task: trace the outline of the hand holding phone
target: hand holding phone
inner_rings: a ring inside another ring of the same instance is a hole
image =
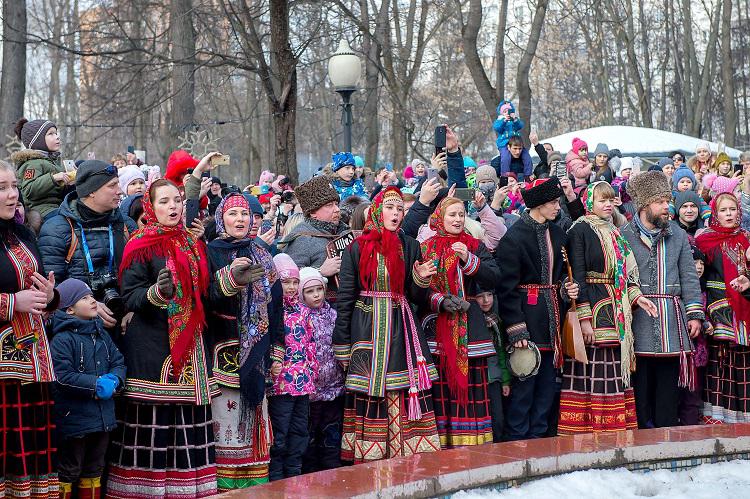
[[[437,169],[432,167],[428,167],[427,169],[426,180],[428,181],[434,178],[437,178],[438,174],[438,170]]]
[[[230,156],[228,155],[217,155],[212,157],[211,156],[210,162],[212,167],[223,166],[229,166],[230,164]]]
[[[447,131],[445,125],[440,125],[435,128],[435,139],[434,143],[436,152],[436,154],[443,152],[446,147],[446,139]]]

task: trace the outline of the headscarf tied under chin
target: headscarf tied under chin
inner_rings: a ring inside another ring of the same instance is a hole
[[[622,378],[624,386],[630,386],[630,374],[635,368],[634,336],[632,330],[632,308],[627,292],[628,284],[639,283],[639,275],[638,266],[629,244],[619,231],[609,220],[603,219],[593,213],[594,205],[594,194],[597,186],[607,182],[599,181],[588,185],[581,195],[581,199],[587,214],[579,220],[579,223],[587,223],[600,240],[604,258],[604,275],[613,277],[613,285],[605,285],[613,297],[613,310],[615,317],[614,321],[621,347]]]
[[[179,376],[193,352],[197,339],[203,332],[205,325],[205,314],[201,297],[208,292],[210,276],[204,242],[196,239],[186,230],[181,222],[174,226],[166,226],[160,223],[156,217],[149,191],[144,194],[143,208],[146,225],[135,232],[126,244],[120,269],[120,280],[124,271],[133,263],[150,263],[154,257],[166,258],[166,266],[172,273],[176,292],[167,305],[169,342],[175,378]]]
[[[263,277],[241,289],[237,296],[238,300],[237,325],[239,334],[239,380],[240,398],[243,410],[255,410],[263,400],[265,388],[266,359],[271,346],[269,330],[273,327],[269,307],[272,301],[272,287],[277,279],[277,272],[270,253],[263,248],[255,244],[253,239],[247,237],[247,233],[241,238],[235,238],[227,235],[223,218],[226,212],[234,208],[250,210],[248,201],[242,194],[233,193],[226,196],[218,205],[215,214],[217,232],[220,236],[209,244],[212,260],[220,267],[225,267],[237,258],[247,257],[253,265],[262,265],[265,270]],[[248,225],[252,224],[251,218]]]
[[[438,205],[429,220],[429,228],[437,233],[422,244],[423,259],[436,261],[437,273],[431,278],[430,287],[433,292],[454,295],[464,300],[465,296],[463,277],[463,265],[452,245],[458,242],[465,244],[472,255],[476,253],[480,241],[463,230],[459,235],[449,234],[445,227],[445,216],[448,209],[453,205],[462,203],[454,198],[445,198]],[[465,405],[468,401],[468,313],[463,311],[449,313],[441,311],[438,315],[436,327],[436,339],[443,359],[442,363],[451,392],[461,404]]]
[[[742,216],[740,203],[732,193],[723,193],[715,197],[711,203],[711,216],[709,229],[698,236],[696,240],[696,246],[705,254],[709,264],[720,255],[722,259],[726,297],[733,312],[735,320],[744,322],[745,328],[750,327],[750,301],[729,284],[741,274],[746,274],[747,270],[746,252],[750,244],[747,234],[738,223]],[[737,222],[731,227],[722,227],[718,219],[718,204],[725,199],[733,201],[737,207]],[[738,344],[742,344],[739,337],[740,328],[735,324],[735,340]]]
[[[375,197],[369,211],[369,218],[365,223],[363,233],[357,239],[360,250],[360,269],[361,283],[364,290],[375,291],[378,271],[378,254],[384,259],[389,279],[389,285],[387,290],[396,295],[404,295],[405,267],[403,249],[401,242],[396,231],[391,231],[386,229],[383,222],[383,205],[387,200],[392,199],[399,201],[403,204],[403,198],[399,189],[394,186],[389,186]]]

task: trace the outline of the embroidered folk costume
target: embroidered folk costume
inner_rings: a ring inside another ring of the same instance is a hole
[[[53,465],[56,448],[53,434],[55,426],[52,411],[52,398],[50,392],[50,383],[55,380],[48,340],[41,317],[14,310],[15,293],[32,287],[31,276],[36,272],[45,275],[32,231],[12,220],[0,219],[0,431],[3,443],[0,449],[0,497],[52,498],[58,496],[58,477]],[[56,306],[56,299],[46,307],[52,311]]]
[[[640,295],[638,267],[629,245],[610,221],[593,214],[595,189],[606,182],[596,182],[589,185],[581,195],[587,214],[576,222],[568,231],[569,255],[574,277],[580,286],[577,314],[580,321],[590,321],[595,335],[594,344],[586,346],[588,365],[566,357],[563,369],[563,381],[560,404],[559,434],[612,431],[637,428],[634,393],[630,383],[631,370],[635,368],[631,308]]]
[[[250,211],[248,202],[243,195],[234,193],[224,198],[217,207],[215,216],[218,238],[208,244],[208,254],[214,268],[225,267],[238,257],[248,257],[252,264],[262,265],[265,270],[263,278],[242,288],[237,294],[219,299],[212,307],[207,319],[212,345],[209,349],[213,357],[213,375],[221,390],[221,395],[212,399],[211,405],[216,443],[217,482],[219,490],[242,488],[268,482],[269,451],[272,439],[267,400],[265,396],[265,381],[272,336],[281,334],[283,315],[281,289],[270,253],[249,238],[234,238],[226,235],[223,217],[228,210],[239,207]]]
[[[337,302],[337,319],[333,337],[334,351],[337,359],[348,367],[342,443],[342,460],[362,462],[439,450],[440,443],[435,422],[431,392],[432,382],[437,379],[437,371],[432,361],[424,334],[414,316],[412,305],[426,304],[428,281],[419,277],[415,269],[421,257],[419,246],[415,240],[384,228],[383,205],[390,202],[404,204],[399,189],[390,186],[375,197],[362,235],[343,252]]]
[[[447,232],[444,219],[447,208],[458,202],[455,198],[444,198],[430,217],[429,226],[436,234],[421,245],[424,260],[436,261],[437,273],[430,281],[430,306],[437,315],[435,336],[429,344],[441,378],[433,384],[433,399],[438,430],[443,448],[492,442],[492,420],[488,390],[488,358],[496,354],[490,331],[485,325],[485,316],[474,299],[480,286],[494,286],[499,277],[499,271],[493,256],[481,242],[464,231],[460,234],[454,235]],[[461,310],[451,313],[440,309],[447,295],[470,302],[468,311]],[[462,262],[458,254],[451,246],[458,242],[465,244],[469,252],[466,262]]]
[[[750,245],[748,234],[738,224],[733,227],[724,227],[719,224],[717,217],[718,204],[723,200],[730,199],[738,205],[738,223],[741,218],[740,205],[732,194],[726,193],[718,196],[711,203],[712,215],[709,229],[696,238],[696,246],[706,255],[707,263],[705,271],[709,320],[713,327],[713,333],[707,337],[708,357],[704,395],[704,420],[708,423],[727,423],[750,422],[750,387],[747,383],[747,377],[750,371],[750,290],[739,292],[729,284],[740,275],[747,275],[746,253]]]
[[[134,313],[122,342],[128,373],[124,392],[125,402],[117,429],[111,437],[108,497],[118,498],[153,497],[205,497],[217,493],[217,483],[211,399],[220,393],[211,375],[211,356],[205,341],[205,305],[210,293],[215,297],[235,295],[239,290],[226,267],[216,272],[216,280],[211,277],[204,241],[194,239],[181,224],[171,227],[158,223],[148,191],[143,202],[146,225],[135,233],[126,246],[120,273],[122,295],[128,309]],[[156,282],[159,271],[164,268],[171,270],[175,288],[174,296],[167,300],[160,295]]]

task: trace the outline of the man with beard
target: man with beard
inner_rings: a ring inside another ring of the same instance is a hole
[[[690,340],[700,334],[704,317],[700,287],[687,234],[674,222],[669,222],[669,203],[671,192],[667,177],[662,172],[650,171],[630,178],[627,189],[638,211],[631,221],[620,230],[630,245],[639,267],[641,292],[656,305],[659,312],[655,319],[639,308],[633,310],[632,328],[634,336],[637,368],[632,376],[639,428],[676,426],[678,422],[679,386],[692,390],[694,386],[692,359],[692,344]]]
[[[688,233],[691,237],[695,237],[697,230],[703,228],[703,221],[700,217],[700,210],[701,200],[697,193],[693,191],[685,191],[683,192],[678,192],[675,196],[674,204],[677,222],[680,227]]]
[[[330,242],[349,230],[349,227],[340,220],[339,195],[327,176],[317,176],[298,186],[295,190],[296,197],[303,211],[305,219],[294,228],[278,245],[281,250],[289,255],[299,268],[308,267],[313,267],[319,270],[322,276],[329,278],[338,274],[341,266],[341,256],[327,258],[326,247]],[[335,298],[336,284],[334,280],[329,279],[327,300],[334,306]]]

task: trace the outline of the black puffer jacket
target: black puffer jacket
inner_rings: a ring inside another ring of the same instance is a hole
[[[109,271],[109,227],[112,227],[114,254],[114,262],[112,272],[116,276],[128,235],[133,233],[137,228],[131,220],[126,221],[119,208],[94,219],[87,219],[80,213],[78,198],[76,192],[71,192],[65,198],[57,214],[44,223],[39,234],[38,246],[46,270],[55,272],[55,281],[59,283],[68,278],[77,278],[91,285],[91,281],[82,242],[81,226],[85,232],[85,236],[96,275],[102,275]],[[73,239],[72,234],[74,230],[76,239],[75,248],[70,261],[66,261]]]

